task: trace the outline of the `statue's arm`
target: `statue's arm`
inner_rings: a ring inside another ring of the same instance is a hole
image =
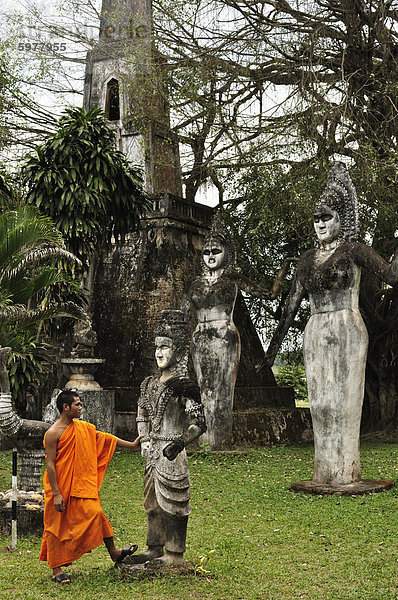
[[[199,390],[197,389],[194,397],[182,397],[182,401],[185,406],[186,419],[187,425],[181,438],[173,441],[164,448],[163,453],[166,458],[171,461],[175,459],[180,452],[190,443],[196,439],[207,430],[206,426],[203,406],[198,398],[200,398]]]
[[[292,324],[299,307],[306,293],[296,274],[294,278],[290,292],[283,310],[281,318],[269,344],[263,363],[260,365],[259,370],[264,366],[272,366],[274,362],[277,353],[288,330]]]
[[[204,415],[204,408],[200,401],[192,398],[185,398],[185,412],[187,416],[187,423],[188,425],[183,435],[184,444],[185,446],[192,442],[205,432],[207,428]]]
[[[266,289],[244,276],[236,273],[236,278],[238,279],[238,283],[241,290],[246,293],[256,297],[272,300],[276,298],[280,290],[282,283],[285,278],[291,263],[297,260],[297,259],[288,256],[284,261],[277,275],[274,280],[271,290]]]
[[[389,263],[382,258],[374,249],[364,244],[359,243],[355,245],[355,257],[356,261],[360,266],[374,274],[380,279],[391,285],[396,285],[398,282],[398,248],[396,249],[391,263]]]
[[[138,406],[137,416],[136,420],[138,433],[138,436],[143,436],[141,440],[141,453],[143,457],[145,457],[149,448],[149,437],[150,427],[149,416],[147,410],[141,406]]]

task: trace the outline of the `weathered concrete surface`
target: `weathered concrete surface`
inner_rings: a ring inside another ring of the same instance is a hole
[[[153,326],[162,310],[179,306],[186,285],[200,269],[201,251],[213,210],[203,205],[191,205],[169,195],[154,199],[154,210],[148,213],[142,224],[141,232],[132,236],[123,246],[118,246],[108,255],[102,258],[98,270],[93,305],[94,314],[93,321],[98,337],[97,355],[106,359],[105,365],[97,370],[96,378],[103,388],[115,390],[115,411],[124,412],[136,411],[140,382],[154,370],[153,345],[154,341]],[[242,297],[238,294],[233,317],[240,334],[242,346],[240,363],[235,390],[248,387],[259,388],[277,386],[270,368],[257,372],[256,367],[264,358],[263,349]],[[196,324],[192,321],[189,325],[192,333]],[[244,407],[244,395],[242,391],[241,398]],[[283,399],[284,407],[287,401]]]
[[[188,464],[185,446],[199,437],[206,429],[199,388],[187,376],[187,368],[189,348],[189,334],[184,315],[180,310],[166,310],[161,313],[155,329],[155,354],[158,370],[154,376],[147,377],[142,383],[138,406],[137,423],[139,435],[143,436],[141,440],[141,452],[146,461],[144,487],[145,485],[144,502],[147,519],[147,552],[129,557],[130,564],[147,562],[149,556],[157,559],[164,565],[184,563],[183,555],[185,551],[188,517],[191,511],[190,500],[190,482]]]
[[[292,443],[311,442],[313,438],[310,411],[306,408],[275,409],[262,409],[233,412],[233,447],[256,445],[262,445],[266,446],[281,443]],[[122,412],[115,414],[115,434],[120,437],[133,440],[137,436],[136,417],[136,412]]]
[[[17,505],[17,524],[18,532],[23,535],[32,534],[41,535],[43,531],[43,522],[44,500],[41,495],[41,500],[37,500],[40,494],[30,495],[27,492],[19,491]],[[11,520],[12,516],[11,501],[11,491],[4,493],[0,493],[0,533],[3,535],[11,535]]]
[[[311,421],[309,409],[302,408],[292,409],[274,409],[239,411],[233,413],[233,433],[234,447],[249,445],[263,445],[265,446],[282,443],[290,443],[311,442],[313,438]]]
[[[313,480],[316,484],[329,485],[351,484],[360,481],[360,459],[359,442],[368,337],[358,306],[361,269],[365,268],[381,279],[392,285],[398,281],[398,252],[390,266],[371,248],[356,241],[358,233],[356,192],[346,167],[343,163],[336,163],[330,171],[326,187],[314,210],[314,227],[317,237],[317,247],[306,252],[299,260],[296,275],[281,319],[270,343],[267,353],[267,365],[272,362],[291,324],[303,298],[308,295],[312,314],[305,329],[303,350],[314,431],[315,455]]]
[[[139,233],[130,236],[124,245],[115,247],[109,256],[101,256],[92,299],[94,328],[98,336],[96,355],[106,359],[106,365],[97,378],[102,387],[116,391],[116,411],[136,411],[140,382],[153,371],[153,324],[162,310],[178,307],[186,284],[199,272],[200,254],[213,210],[193,202],[192,193],[187,200],[182,200],[182,182],[177,139],[171,129],[167,98],[167,86],[159,56],[151,35],[152,13],[151,3],[132,0],[103,0],[101,13],[99,40],[87,57],[83,104],[86,109],[99,108],[104,111],[111,128],[115,131],[118,147],[132,164],[141,166],[145,174],[145,189],[153,201],[153,209],[146,214]],[[262,362],[263,350],[242,299],[237,304],[238,316],[234,318],[242,340],[242,354],[236,387],[276,385],[270,368],[257,373],[256,366]]]
[[[80,392],[94,390],[100,390],[102,389],[98,382],[95,381],[94,376],[95,371],[105,363],[105,359],[100,359],[84,357],[82,358],[72,357],[74,358],[65,358],[61,359],[61,363],[67,367],[70,375],[65,387],[72,389],[76,389]]]
[[[98,337],[97,354],[106,359],[105,367],[98,372],[97,378],[102,387],[116,390],[116,410],[136,410],[140,382],[154,370],[154,359],[153,355],[154,341],[153,326],[162,310],[179,306],[185,285],[199,265],[202,242],[211,213],[209,207],[195,207],[195,212],[184,210],[192,207],[179,200],[169,197],[154,200],[154,209],[142,223],[141,232],[133,236],[122,246],[116,247],[108,256],[104,257],[98,268],[95,293],[93,298],[94,324]]]
[[[357,495],[381,492],[390,489],[395,486],[395,481],[389,480],[374,480],[366,479],[347,484],[325,484],[317,483],[312,480],[303,480],[292,484],[290,488],[291,491],[311,493],[311,494],[334,495]]]
[[[95,426],[97,430],[114,434],[115,410],[115,392],[112,390],[79,390],[79,395],[83,403],[82,419],[91,423]]]
[[[272,387],[236,386],[234,397],[234,411],[236,412],[254,409],[264,409],[270,408],[286,409],[295,409],[295,402],[294,389],[287,387]]]
[[[43,446],[35,449],[26,449],[22,447],[18,450],[18,488],[21,490],[40,492],[42,488],[41,481],[41,474],[44,461],[45,453]]]
[[[132,0],[119,0],[115,2],[103,1],[101,14],[99,40],[87,57],[83,104],[86,109],[100,108],[104,111],[111,127],[115,132],[118,147],[132,164],[140,166],[144,170],[146,190],[150,193],[170,193],[181,195],[182,189],[178,142],[171,129],[168,106],[164,96],[167,89],[161,65],[152,38],[152,10],[151,3]],[[117,91],[110,102],[109,85],[113,83]]]

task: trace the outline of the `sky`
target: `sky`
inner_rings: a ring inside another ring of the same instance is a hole
[[[14,55],[18,70],[22,70],[27,76],[40,70],[39,63],[39,56],[43,56],[43,48],[49,47],[50,53],[42,58],[44,67],[43,73],[47,71],[42,80],[38,80],[39,86],[36,91],[36,100],[43,106],[56,118],[62,111],[64,107],[71,104],[81,106],[83,101],[82,91],[85,66],[82,61],[78,66],[71,61],[64,63],[68,72],[60,79],[61,67],[51,55],[52,51],[59,51],[67,57],[72,58],[79,55],[80,60],[84,61],[86,49],[74,43],[73,39],[64,39],[40,26],[40,17],[44,21],[52,21],[58,25],[62,24],[62,18],[68,19],[68,28],[76,32],[80,31],[90,38],[96,38],[99,30],[92,26],[88,18],[84,16],[77,21],[70,12],[63,17],[59,10],[59,0],[36,0],[32,2],[28,0],[4,0],[0,9],[0,31],[2,40],[13,39],[15,48]],[[40,16],[38,26],[36,21],[34,27],[23,26],[11,27],[8,20],[10,16],[20,12],[26,20],[31,13],[33,6],[37,7]],[[216,188],[211,184],[201,186],[195,201],[215,207],[218,202],[218,194]],[[61,93],[57,90],[60,80],[65,90],[75,90],[76,93]]]

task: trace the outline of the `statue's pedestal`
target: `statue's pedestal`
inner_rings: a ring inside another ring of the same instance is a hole
[[[159,575],[172,574],[182,575],[193,574],[195,573],[195,568],[192,562],[185,560],[181,565],[160,565],[153,561],[149,561],[143,564],[129,564],[127,560],[116,565],[123,573],[124,577],[133,578],[137,577],[141,578],[146,575],[149,578]]]
[[[65,358],[60,360],[62,364],[66,365],[70,373],[70,378],[64,387],[74,389],[81,391],[90,390],[101,390],[101,386],[94,380],[94,373],[98,367],[105,363],[105,359],[85,358]]]
[[[356,495],[380,492],[390,489],[395,486],[395,481],[391,480],[374,480],[367,479],[347,484],[325,484],[317,483],[311,480],[303,480],[292,484],[290,488],[291,491],[300,491],[313,494],[322,495]]]
[[[83,358],[67,358],[60,361],[68,368],[70,374],[70,378],[65,387],[73,389],[78,393],[83,403],[82,419],[95,425],[96,429],[102,431],[110,433],[114,433],[115,406],[115,390],[103,390],[99,384],[95,381],[93,374],[98,367],[104,365],[105,359]]]

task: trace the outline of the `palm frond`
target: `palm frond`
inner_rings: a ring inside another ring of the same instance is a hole
[[[76,319],[84,319],[85,314],[82,308],[72,302],[67,302],[63,304],[51,305],[44,308],[39,308],[22,312],[17,316],[12,316],[8,319],[5,317],[0,326],[14,325],[17,328],[27,330],[29,331],[33,329],[40,323],[44,321],[48,321],[55,318],[60,318],[64,317]]]
[[[74,255],[65,249],[57,247],[42,247],[26,253],[20,261],[16,265],[11,268],[4,268],[0,273],[0,285],[3,279],[11,279],[17,277],[22,272],[26,271],[26,270],[39,264],[42,264],[49,260],[54,261],[59,260],[74,264],[81,265],[81,261]]]

